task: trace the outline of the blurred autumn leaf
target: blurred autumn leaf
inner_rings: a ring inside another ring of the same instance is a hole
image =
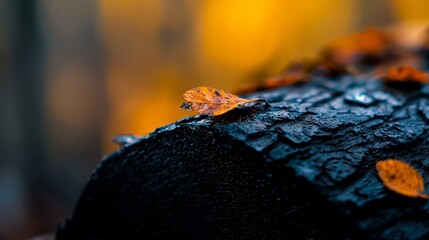
[[[374,28],[369,28],[358,33],[337,39],[328,44],[323,50],[323,55],[325,59],[339,65],[355,64],[364,61],[378,60],[385,56],[392,47],[392,41],[389,35],[382,31]]]
[[[387,159],[389,160],[379,161],[376,163],[376,167],[379,176],[385,186],[389,189],[404,196],[413,197],[429,198],[427,194],[424,193],[425,189],[423,178],[417,170],[409,164],[399,160],[391,159]]]
[[[425,83],[429,83],[429,74],[423,71],[417,69],[411,66],[400,66],[396,67],[391,67],[383,78],[387,81],[396,82],[410,82]]]

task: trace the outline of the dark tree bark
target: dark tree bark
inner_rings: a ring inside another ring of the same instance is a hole
[[[159,129],[149,135],[123,147],[105,158],[93,174],[80,199],[73,214],[58,230],[58,239],[368,239],[429,239],[429,201],[422,199],[405,197],[388,190],[378,178],[375,166],[376,161],[391,158],[400,159],[412,165],[422,173],[426,183],[429,179],[429,135],[428,131],[429,113],[429,87],[416,84],[387,84],[372,76],[346,76],[335,78],[315,77],[308,83],[256,93],[248,96],[266,98],[272,105],[244,107],[217,117],[190,117]]]

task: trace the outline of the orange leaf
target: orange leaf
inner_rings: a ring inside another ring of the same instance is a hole
[[[405,82],[414,82],[425,83],[429,83],[429,74],[425,72],[419,70],[413,67],[409,66],[401,66],[399,67],[391,67],[388,71],[384,78],[384,79],[388,81]]]
[[[376,164],[377,171],[379,176],[387,188],[397,193],[410,197],[419,197],[428,199],[429,197],[428,195],[424,193],[425,189],[423,178],[417,170],[408,164],[404,162],[398,160],[392,159],[382,161],[378,161]]]
[[[207,87],[199,87],[187,91],[183,94],[185,101],[182,105],[181,108],[189,110],[193,110],[200,114],[204,115],[215,116],[223,114],[239,106],[250,102],[261,101],[268,103],[266,100],[257,98],[255,99],[244,99],[223,90],[220,90]]]

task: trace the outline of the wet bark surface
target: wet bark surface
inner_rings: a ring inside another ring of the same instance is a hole
[[[57,239],[300,239],[429,239],[429,204],[427,200],[402,196],[388,190],[378,178],[375,166],[376,161],[390,158],[401,159],[418,169],[427,183],[429,179],[429,86],[408,83],[398,84],[386,83],[369,75],[352,76],[348,75],[335,78],[316,77],[307,83],[260,92],[246,96],[264,98],[270,102],[269,106],[251,104],[216,117],[190,117],[159,129],[147,136],[125,146],[105,158],[93,174],[80,199],[72,216],[59,227]]]

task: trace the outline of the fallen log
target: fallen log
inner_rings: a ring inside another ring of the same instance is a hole
[[[57,239],[278,239],[429,239],[429,201],[400,195],[387,189],[378,177],[375,165],[377,161],[391,158],[400,159],[412,165],[421,172],[426,182],[429,182],[429,135],[428,131],[429,113],[429,86],[411,83],[386,83],[371,75],[346,75],[336,77],[315,76],[308,82],[255,93],[245,96],[266,99],[271,105],[242,107],[222,115],[213,117],[199,116],[189,117],[161,128],[145,137],[134,139],[104,159],[92,175],[77,204],[72,216],[58,227]]]

